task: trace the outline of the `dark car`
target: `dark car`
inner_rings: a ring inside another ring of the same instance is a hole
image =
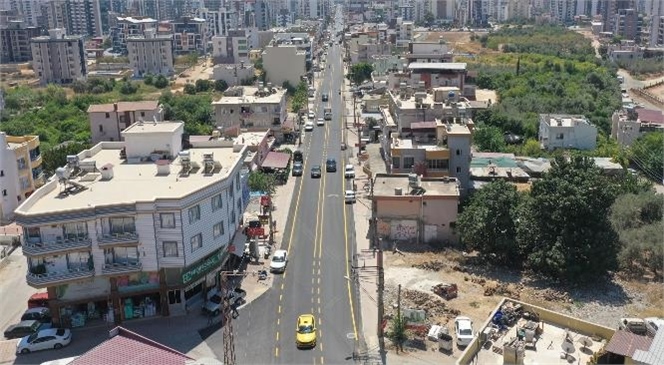
[[[316,165],[311,168],[311,177],[314,178],[320,178],[322,174],[322,171],[320,166],[318,165]]]
[[[329,172],[335,172],[337,171],[336,162],[334,159],[330,158],[326,160],[326,171]]]
[[[44,324],[36,320],[28,320],[26,321],[21,321],[20,323],[10,326],[5,330],[4,334],[5,338],[10,339],[20,338],[31,335],[38,332],[41,329],[46,329],[51,327],[50,324]]]
[[[293,154],[293,158],[294,162],[298,162],[303,163],[303,155],[302,151],[298,150],[296,150]]]
[[[21,318],[21,321],[36,320],[42,323],[51,323],[51,316],[50,312],[48,308],[40,307],[35,308],[31,308],[25,311]]]
[[[323,102],[327,102],[329,99],[329,98],[328,94],[322,94],[322,100]]]
[[[293,165],[292,172],[292,176],[302,176],[303,172],[303,166],[301,162],[295,162]]]

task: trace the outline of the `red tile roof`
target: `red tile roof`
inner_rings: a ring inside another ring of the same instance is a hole
[[[645,109],[637,109],[638,119],[642,122],[661,124],[664,124],[664,115],[661,111],[657,110]]]
[[[647,336],[638,335],[624,330],[617,330],[609,342],[605,349],[608,352],[632,358],[636,350],[648,351],[651,345],[653,339]]]
[[[290,154],[286,153],[276,152],[269,152],[264,160],[261,164],[261,167],[271,168],[275,169],[282,168],[286,168],[290,159]]]
[[[184,365],[187,361],[194,360],[184,354],[121,327],[117,327],[110,332],[118,331],[116,335],[100,344],[69,363],[71,365],[97,365],[101,364],[112,365]]]

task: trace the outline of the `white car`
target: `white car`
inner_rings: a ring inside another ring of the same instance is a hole
[[[349,203],[351,204],[356,202],[356,195],[354,191],[352,190],[346,190],[344,195],[345,203]]]
[[[311,120],[315,119],[315,113],[312,111],[311,110],[308,114],[308,119],[312,119]]]
[[[19,354],[26,354],[35,351],[50,349],[59,349],[68,345],[71,341],[71,332],[69,329],[57,328],[52,328],[48,329],[42,330],[31,335],[23,337],[18,343],[16,353]]]
[[[348,164],[345,166],[345,170],[344,174],[345,178],[351,179],[355,178],[355,174],[354,167],[352,164]]]
[[[473,340],[474,336],[472,325],[472,320],[467,317],[460,316],[455,319],[455,332],[457,339],[457,346],[468,346],[471,342]]]
[[[325,122],[323,117],[319,117],[316,124],[319,126],[324,126]]]
[[[313,131],[314,127],[314,126],[313,122],[309,121],[305,123],[304,130],[307,131]]]
[[[287,250],[277,250],[274,254],[271,261],[270,266],[270,271],[277,273],[284,272],[287,265],[288,260],[287,255]]]

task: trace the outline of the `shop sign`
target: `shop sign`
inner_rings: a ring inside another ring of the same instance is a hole
[[[202,262],[198,264],[191,269],[185,272],[182,276],[182,283],[186,284],[195,279],[205,274],[209,271],[215,267],[220,266],[221,262],[221,251],[219,251],[214,254]]]
[[[120,276],[116,278],[117,286],[119,292],[124,293],[129,292],[146,290],[159,288],[159,274],[156,272],[142,272],[129,275]]]

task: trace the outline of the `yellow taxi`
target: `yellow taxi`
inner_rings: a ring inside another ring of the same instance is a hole
[[[299,316],[297,321],[296,336],[296,346],[299,348],[303,348],[310,347],[312,348],[316,346],[316,334],[315,319],[312,314],[305,314]]]

